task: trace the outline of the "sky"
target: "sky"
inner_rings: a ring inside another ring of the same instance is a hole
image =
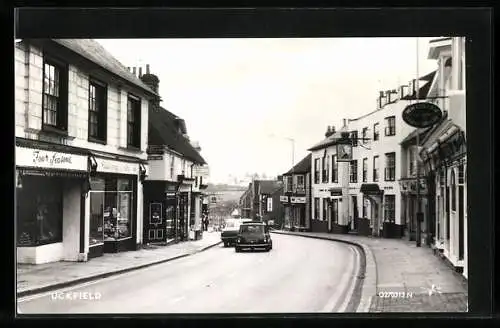
[[[129,39],[97,40],[126,67],[142,67],[143,74],[148,63],[152,73],[158,76],[162,107],[185,119],[190,140],[199,142],[202,155],[208,163],[211,183],[225,183],[254,172],[274,177],[287,171],[309,153],[307,149],[323,139],[328,124],[340,129],[344,118],[354,118],[374,110],[378,93],[382,90],[397,89],[399,85],[406,84],[417,75],[417,38],[318,38],[284,39]],[[437,62],[427,59],[429,41],[436,38],[418,38],[418,70],[421,76],[437,69]]]

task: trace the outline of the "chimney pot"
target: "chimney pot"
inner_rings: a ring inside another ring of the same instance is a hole
[[[139,79],[142,75],[142,67],[139,67]]]
[[[150,66],[148,63],[146,66],[146,74],[150,74]]]

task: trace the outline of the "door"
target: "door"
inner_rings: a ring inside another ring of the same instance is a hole
[[[305,206],[301,206],[300,209],[300,225],[301,227],[305,227],[305,217],[306,213]]]
[[[464,186],[460,185],[459,188],[459,207],[458,209],[459,215],[459,260],[463,260],[464,258]]]
[[[178,233],[178,237],[182,240],[187,240],[188,236],[188,232],[187,227],[189,219],[188,205],[188,194],[186,193],[181,193],[179,199],[179,218]]]
[[[357,220],[359,216],[358,209],[357,200],[357,196],[352,196],[353,216],[353,229],[356,230],[357,230]]]
[[[164,207],[164,202],[149,202],[147,212],[148,215],[144,223],[147,232],[146,237],[149,243],[161,243],[166,242],[167,233],[166,228],[166,221]]]

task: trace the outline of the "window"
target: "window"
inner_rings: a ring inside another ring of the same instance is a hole
[[[332,223],[337,224],[338,224],[338,215],[339,217],[338,208],[338,199],[333,199],[332,202]]]
[[[352,131],[351,134],[352,139],[353,143],[353,147],[356,147],[358,144],[358,131]]]
[[[170,167],[170,173],[171,179],[174,179],[174,175],[175,161],[175,155],[172,154],[171,156]]]
[[[43,70],[43,81],[42,116],[43,128],[46,129],[54,128],[60,130],[67,131],[67,118],[68,114],[67,105],[67,67],[65,64],[59,63],[51,59],[45,58]]]
[[[367,201],[366,197],[363,196],[363,200],[362,211],[363,218],[367,218]]]
[[[363,173],[362,173],[363,175],[362,180],[363,178],[363,182],[367,182],[367,170],[368,172],[367,158],[364,158],[363,161]]]
[[[322,159],[322,169],[323,167],[322,174],[322,181],[323,183],[327,183],[328,182],[329,164],[329,158],[328,156],[324,156]]]
[[[328,216],[328,198],[323,198],[323,209],[322,214],[323,212],[322,219],[322,220],[326,220],[328,219],[327,214]]]
[[[48,178],[44,177],[23,175],[23,187],[16,190],[17,194],[16,201],[16,205],[17,209],[16,214],[17,246],[37,246],[51,243],[62,242],[62,237],[63,219],[62,212],[63,196],[62,189],[63,179],[55,177]]]
[[[297,181],[298,181],[297,183],[300,188],[304,188],[304,177],[303,175],[299,175],[298,177],[297,175]]]
[[[293,181],[292,176],[287,176],[286,179],[286,192],[293,192]]]
[[[319,209],[320,205],[319,200],[320,202],[319,198],[314,198],[314,219],[318,220],[319,218]]]
[[[350,163],[350,182],[353,183],[357,183],[357,177],[358,173],[357,168],[358,165],[357,160],[352,160]]]
[[[409,174],[410,176],[414,176],[416,174],[415,165],[415,149],[412,147],[410,147],[409,150]]]
[[[375,142],[376,141],[379,140],[379,123],[375,123],[374,126],[373,138]]]
[[[379,156],[374,156],[373,161],[373,180],[374,182],[378,182],[379,180]]]
[[[332,155],[332,164],[333,162],[332,169],[332,182],[337,183],[338,181],[338,168],[337,155]]]
[[[107,117],[107,102],[106,98],[107,90],[105,85],[95,81],[91,81],[89,85],[89,108],[88,131],[89,140],[106,141]]]
[[[451,171],[451,191],[450,189],[451,195],[451,209],[452,211],[456,211],[456,188],[455,175],[455,171],[453,168]]]
[[[319,158],[316,158],[314,162],[314,182],[315,184],[319,184],[320,179],[319,178]]]
[[[393,136],[396,134],[395,117],[396,116],[391,116],[386,118],[385,117],[386,123],[385,132],[385,136]]]
[[[395,154],[394,152],[392,153],[387,153],[385,154],[386,158],[385,177],[385,181],[395,181]]]
[[[367,139],[368,128],[366,127],[364,128],[363,128],[362,132],[363,144],[366,144],[368,142]]]
[[[140,137],[141,125],[141,102],[140,98],[134,96],[129,94],[128,98],[127,107],[127,145],[136,148],[140,148],[141,136]]]
[[[132,237],[132,213],[133,191],[133,179],[109,178],[97,178],[91,177],[91,184],[90,198],[91,216],[89,242],[90,246],[95,245],[102,244],[102,242],[128,238]]]
[[[385,211],[385,215],[384,217],[385,221],[392,222],[396,221],[395,220],[395,195],[385,195],[385,208],[384,206]]]

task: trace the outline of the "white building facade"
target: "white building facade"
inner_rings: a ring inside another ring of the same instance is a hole
[[[148,109],[150,101],[158,96],[93,40],[47,40],[22,40],[15,45],[15,116],[16,154],[16,210],[17,262],[37,264],[63,260],[72,261],[85,261],[94,256],[99,256],[106,252],[137,249],[142,244],[142,181],[148,173],[147,157]]]
[[[428,97],[445,113],[446,117],[423,142],[420,154],[424,160],[427,173],[435,178],[435,211],[436,215],[434,247],[459,271],[467,278],[468,274],[467,233],[467,160],[466,137],[465,77],[465,38],[455,37],[434,40],[429,43],[429,59],[437,60],[438,72],[433,81]]]

